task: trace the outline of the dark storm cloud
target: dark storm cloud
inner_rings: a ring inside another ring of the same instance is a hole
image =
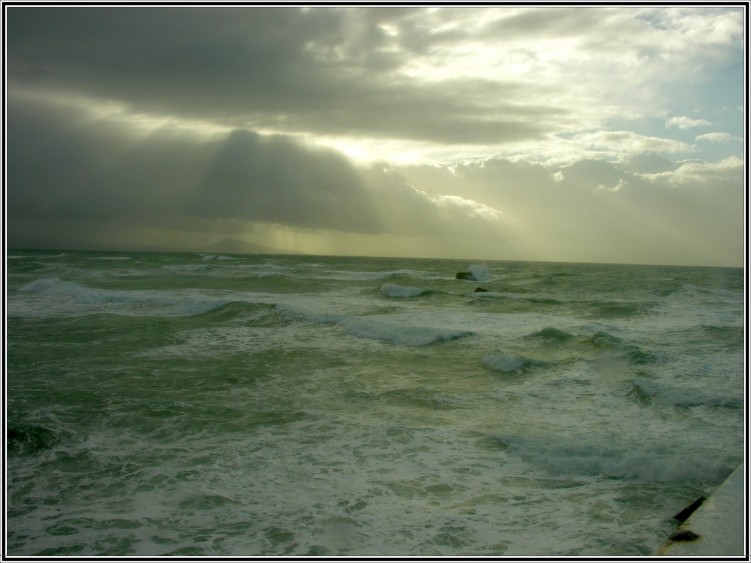
[[[156,132],[136,142],[124,135],[116,125],[103,120],[93,120],[86,112],[66,107],[19,101],[11,99],[9,103],[8,134],[13,140],[8,149],[7,167],[8,181],[14,188],[8,192],[8,209],[12,218],[66,219],[72,222],[81,219],[96,219],[101,221],[162,220],[184,204],[185,186],[189,185],[205,157],[188,139],[166,132]]]
[[[419,33],[413,10],[300,9],[284,8],[22,8],[8,9],[8,70],[11,87],[42,89],[126,102],[134,111],[211,119],[233,126],[337,134],[364,134],[368,136],[437,141],[445,143],[496,143],[540,137],[545,127],[539,118],[561,115],[562,110],[541,106],[524,107],[518,85],[477,79],[432,84],[404,77],[392,72],[408,61],[409,46],[423,36],[439,45],[443,34],[430,32],[425,21]],[[398,40],[391,39],[381,25],[390,21],[404,29]]]
[[[373,211],[374,203],[372,197],[365,189],[356,171],[343,157],[332,151],[306,149],[284,138],[278,137],[265,138],[247,130],[238,130],[233,132],[213,150],[214,155],[196,192],[194,212],[201,216],[270,222],[310,228],[325,228],[342,231],[373,233],[381,231],[382,227]]]
[[[47,7],[6,7],[8,232],[10,243],[61,244],[65,239],[81,246],[140,243],[194,249],[218,237],[261,238],[273,245],[298,236],[291,246],[305,252],[400,253],[405,241],[416,255],[480,254],[542,259],[738,263],[743,160],[738,155],[713,163],[702,159],[701,147],[675,137],[680,130],[661,131],[666,115],[690,115],[671,106],[697,98],[696,71],[736,57],[743,30],[741,10],[510,8],[427,8]],[[705,95],[739,84],[718,73],[719,80]],[[716,135],[731,135],[732,131],[713,118]],[[381,157],[390,164],[357,165],[346,156],[372,163]],[[709,120],[712,107],[705,107],[694,117]],[[689,153],[696,161],[669,160]],[[661,134],[649,129],[657,115]],[[619,127],[606,126],[617,115]]]
[[[14,217],[66,218],[72,222],[81,219],[124,222],[145,222],[188,217],[274,222],[313,228],[327,228],[357,232],[378,232],[380,225],[372,210],[372,203],[353,167],[342,157],[331,151],[311,151],[283,138],[262,138],[248,131],[236,131],[224,139],[204,141],[165,128],[139,138],[129,137],[107,120],[87,121],[83,112],[15,101],[9,121],[9,133],[15,140],[8,154],[8,180],[15,187],[9,194],[9,210]]]
[[[50,237],[62,229],[70,234],[79,229],[94,231],[92,223],[108,229],[115,225],[160,228],[168,227],[195,232],[228,232],[239,225],[276,224],[297,228],[336,231],[344,233],[413,235],[490,234],[484,222],[473,219],[462,206],[442,205],[409,185],[398,173],[379,167],[358,169],[336,151],[308,147],[281,136],[269,136],[242,129],[204,139],[165,126],[146,135],[123,131],[121,124],[107,119],[91,119],[85,111],[11,98],[8,134],[14,139],[8,151],[8,181],[14,188],[8,192],[9,230],[11,240],[29,240],[31,224],[38,239],[48,227]]]

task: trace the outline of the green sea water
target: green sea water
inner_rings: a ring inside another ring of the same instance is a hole
[[[648,555],[655,550],[676,526],[671,516],[718,485],[743,460],[745,407],[744,348],[744,278],[742,269],[294,256],[11,250],[6,259],[6,383],[7,553],[11,555],[250,555]],[[459,271],[471,271],[474,280],[455,279]]]

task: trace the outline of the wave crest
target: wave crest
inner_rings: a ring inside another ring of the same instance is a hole
[[[473,334],[469,331],[402,325],[394,325],[368,319],[356,318],[347,318],[340,321],[340,325],[346,333],[356,337],[372,339],[389,343],[420,347],[440,342],[455,340]]]
[[[575,338],[574,335],[562,330],[551,327],[547,327],[539,331],[529,334],[524,338],[531,339],[537,339],[551,343],[560,343],[567,342]]]
[[[108,313],[143,316],[186,316],[202,314],[221,307],[229,303],[227,299],[205,296],[194,290],[119,290],[97,288],[74,282],[66,281],[55,277],[37,279],[22,286],[18,291],[50,295],[56,298],[49,308],[75,315],[84,315],[94,313]]]
[[[500,438],[501,443],[507,445],[510,452],[554,475],[600,476],[646,482],[664,482],[697,483],[719,481],[736,466],[732,459],[706,458],[667,444],[654,444],[648,445],[608,442],[606,438],[599,440],[594,438],[584,439],[557,436],[548,440],[533,439],[528,440],[511,437]]]
[[[523,356],[518,356],[496,352],[485,355],[482,359],[482,363],[485,367],[494,371],[505,373],[523,372],[528,368],[538,364],[539,362]]]
[[[387,297],[398,298],[403,298],[416,297],[424,294],[425,290],[415,287],[402,286],[394,284],[384,284],[380,289],[381,293]]]

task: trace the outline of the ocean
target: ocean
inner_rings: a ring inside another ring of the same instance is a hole
[[[12,250],[6,256],[7,555],[338,556],[438,556],[593,555],[636,556],[652,554],[677,526],[672,516],[719,485],[745,457],[744,271],[727,268],[272,255]],[[456,279],[457,272],[471,272],[473,279]]]

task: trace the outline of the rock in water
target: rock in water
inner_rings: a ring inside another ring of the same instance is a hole
[[[458,272],[456,275],[456,279],[461,279],[466,280],[475,281],[475,279],[471,272]]]

